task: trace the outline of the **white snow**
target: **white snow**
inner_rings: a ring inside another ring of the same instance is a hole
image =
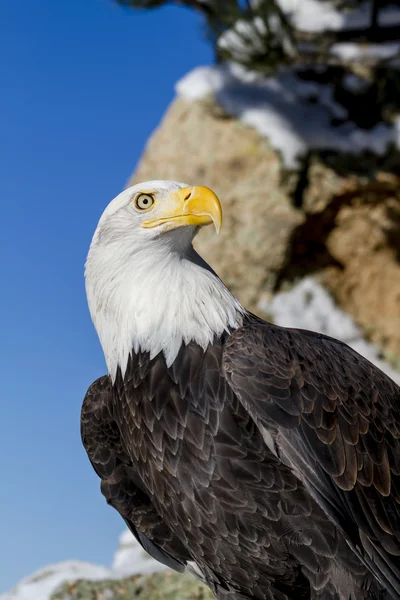
[[[349,315],[338,308],[331,297],[321,285],[311,278],[306,277],[289,291],[276,294],[269,303],[265,301],[260,304],[260,308],[272,316],[275,323],[282,326],[313,330],[341,340],[346,343],[377,366],[395,381],[400,384],[400,373],[394,370],[390,365],[380,358],[377,348],[365,340],[360,330]]]
[[[119,546],[114,555],[112,568],[79,561],[67,561],[47,566],[24,578],[10,591],[0,595],[0,600],[48,600],[60,585],[69,580],[86,579],[93,581],[108,579],[118,579],[139,573],[144,574],[165,570],[165,566],[153,559],[143,550],[129,530],[124,530],[119,539]]]
[[[278,0],[278,4],[294,26],[299,30],[314,33],[325,31],[334,31],[357,28],[367,28],[371,22],[371,2],[364,2],[355,10],[349,11],[336,9],[334,2],[315,0]],[[400,45],[397,41],[378,44],[339,43],[332,46],[331,53],[339,59],[349,61],[359,61],[368,59],[387,60],[399,54]],[[381,8],[378,15],[378,21],[381,26],[392,26],[400,24],[400,7],[394,4]]]
[[[253,56],[265,55],[268,51],[268,47],[266,43],[267,29],[265,22],[262,18],[258,16],[249,21],[242,19],[238,19],[233,27],[222,33],[218,39],[218,47],[224,50],[228,50],[233,60],[240,62],[246,62]],[[271,15],[268,20],[268,28],[281,42],[287,54],[292,55],[294,49],[291,41],[282,28],[279,20],[276,15]]]
[[[321,2],[318,0],[278,0],[278,3],[283,11],[289,18],[293,25],[298,29],[304,31],[316,32],[326,30],[337,30],[342,28],[343,24],[343,15],[336,10],[332,2]]]
[[[239,61],[245,61],[254,54],[262,54],[266,52],[266,47],[262,39],[266,34],[266,29],[265,24],[260,17],[256,17],[250,22],[240,19],[235,23],[233,28],[226,31],[218,38],[218,48],[230,51],[232,59]]]
[[[400,42],[390,42],[383,44],[367,44],[345,43],[335,43],[330,49],[330,53],[343,61],[356,61],[361,62],[366,59],[387,60],[397,57],[400,52]]]
[[[347,114],[345,109],[334,100],[332,86],[302,81],[293,70],[283,69],[277,76],[265,77],[246,70],[238,64],[226,63],[221,65],[196,68],[177,83],[176,88],[178,94],[191,101],[200,99],[210,94],[214,96],[216,100],[228,113],[237,117],[245,124],[256,128],[259,133],[268,138],[272,146],[281,152],[284,163],[288,168],[296,168],[299,157],[309,149],[331,149],[355,154],[367,150],[380,154],[384,153],[388,145],[396,142],[396,133],[394,128],[381,123],[369,130],[359,129],[354,122],[347,121],[337,126],[332,126],[332,119],[345,119]]]
[[[278,3],[282,10],[288,17],[293,25],[299,30],[311,32],[318,32],[328,30],[335,31],[347,28],[364,28],[369,26],[371,18],[370,14],[371,6],[371,2],[364,2],[358,9],[351,11],[338,10],[335,6],[335,2],[330,1],[322,2],[319,0],[278,0]],[[385,26],[400,24],[400,7],[393,4],[381,9],[379,13],[379,24]]]
[[[48,566],[35,572],[31,575],[23,579],[10,591],[0,596],[0,600],[49,600],[51,595],[63,582],[80,578],[92,580],[99,580],[111,577],[111,570],[105,567],[89,563],[74,561],[67,561]]]
[[[160,572],[169,568],[158,562],[145,552],[127,528],[119,537],[119,546],[114,555],[112,567],[113,571],[118,573],[121,576],[128,576],[137,573],[146,574],[154,572]]]

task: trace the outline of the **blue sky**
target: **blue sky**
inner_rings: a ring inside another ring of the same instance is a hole
[[[111,0],[3,0],[0,4],[0,196],[1,208],[0,231],[0,329],[1,333],[0,504],[0,592],[9,589],[19,578],[48,563],[73,558],[109,564],[123,525],[117,513],[107,506],[100,495],[98,481],[82,449],[79,434],[79,413],[82,400],[88,385],[105,371],[102,354],[88,314],[84,292],[83,265],[93,230],[105,205],[121,190],[140,156],[148,136],[156,126],[174,94],[174,83],[192,67],[212,62],[212,51],[203,36],[201,18],[190,12],[174,7],[148,12],[132,12],[115,6]]]

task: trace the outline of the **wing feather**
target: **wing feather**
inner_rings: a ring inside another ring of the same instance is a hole
[[[180,572],[184,571],[186,562],[191,558],[179,540],[169,529],[153,506],[149,497],[143,490],[134,466],[124,446],[123,437],[113,416],[114,408],[114,394],[109,377],[105,376],[95,381],[89,388],[84,400],[81,413],[81,431],[82,441],[94,469],[101,479],[101,490],[108,503],[120,513],[133,534],[145,550],[158,561]]]
[[[399,496],[400,438],[400,388],[380,370],[343,343],[317,333],[278,327],[250,317],[243,327],[232,334],[225,347],[223,365],[227,380],[243,404],[260,427],[268,430],[275,441],[282,461],[291,466],[327,513],[347,535],[349,542],[379,580],[397,597],[400,584],[400,500]]]

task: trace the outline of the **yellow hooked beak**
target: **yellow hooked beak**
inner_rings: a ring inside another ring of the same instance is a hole
[[[167,231],[180,227],[190,225],[198,227],[208,225],[213,223],[218,234],[222,224],[222,208],[219,200],[215,193],[207,187],[199,186],[181,188],[176,192],[171,192],[162,207],[162,213],[158,212],[155,219],[147,220],[142,223],[142,227],[147,228],[151,228],[168,223]]]

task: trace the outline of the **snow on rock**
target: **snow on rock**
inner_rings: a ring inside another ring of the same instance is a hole
[[[350,11],[346,11],[337,9],[333,1],[320,2],[320,0],[278,0],[279,6],[297,29],[310,32],[318,32],[327,30],[336,31],[345,28],[364,28],[370,26],[371,16],[371,2],[363,2],[356,10]],[[393,4],[382,8],[379,13],[379,24],[384,26],[400,24],[400,7]]]
[[[330,50],[330,53],[343,61],[356,61],[361,62],[366,59],[373,58],[379,60],[389,60],[398,56],[400,51],[400,42],[390,42],[383,44],[358,44],[341,42],[333,45]]]
[[[23,579],[10,591],[0,596],[0,600],[49,600],[51,595],[59,585],[68,580],[73,580],[83,578],[95,581],[112,577],[112,571],[106,567],[78,561],[67,561],[48,566],[35,572],[31,575]]]
[[[50,600],[51,596],[60,585],[67,581],[81,579],[96,581],[107,579],[118,579],[136,574],[146,574],[167,569],[164,565],[151,558],[141,547],[129,530],[124,530],[119,539],[119,546],[114,555],[112,568],[79,561],[66,561],[45,567],[24,578],[10,591],[0,595],[0,600]]]
[[[346,110],[334,100],[332,86],[301,80],[292,69],[284,69],[274,77],[266,77],[246,70],[238,64],[226,63],[220,65],[196,68],[177,83],[176,88],[178,94],[191,101],[198,100],[212,93],[216,100],[228,113],[237,117],[245,124],[256,128],[259,133],[268,138],[272,146],[281,152],[284,163],[288,168],[297,168],[299,157],[309,149],[331,149],[354,154],[368,150],[380,155],[384,153],[390,143],[395,143],[397,139],[395,128],[380,123],[370,130],[361,129],[352,121],[344,121],[347,115]],[[332,126],[332,119],[343,119],[343,124]]]
[[[112,570],[123,576],[128,576],[135,573],[148,574],[156,571],[159,572],[168,568],[148,555],[142,548],[127,528],[119,537],[119,546],[114,555]]]
[[[278,0],[278,3],[283,12],[288,16],[294,27],[303,31],[316,32],[326,30],[337,30],[342,28],[343,24],[343,16],[339,11],[335,10],[333,3],[329,2],[322,3],[318,0]]]
[[[336,9],[334,2],[315,0],[278,0],[278,4],[291,22],[293,26],[299,30],[314,33],[325,31],[334,31],[357,28],[369,28],[371,21],[371,2],[364,2],[357,9],[350,11]],[[362,61],[367,59],[386,60],[398,56],[400,44],[396,42],[377,44],[337,43],[330,49],[330,53],[343,61]],[[379,9],[379,25],[384,26],[394,26],[400,24],[400,7],[393,4]]]
[[[260,303],[260,308],[272,316],[274,323],[282,326],[313,330],[341,340],[346,343],[377,366],[395,381],[400,384],[400,373],[396,371],[380,358],[377,348],[364,339],[360,330],[351,318],[336,306],[332,298],[320,284],[311,278],[305,278],[289,291],[276,294],[271,301]]]
[[[246,62],[251,56],[263,55],[268,52],[268,47],[266,43],[267,29],[265,21],[260,17],[256,17],[251,20],[238,19],[233,27],[224,32],[219,36],[217,45],[220,49],[229,51],[231,58],[238,62]],[[288,55],[294,54],[294,48],[291,41],[282,28],[280,22],[275,15],[270,15],[268,22],[268,31],[274,33],[283,44],[284,49]]]
[[[234,27],[228,30],[221,35],[218,40],[218,48],[225,50],[229,50],[233,59],[239,61],[246,60],[249,55],[258,53],[260,54],[265,53],[266,49],[263,39],[266,34],[266,26],[264,22],[260,17],[255,17],[251,23],[241,19],[235,22]]]

